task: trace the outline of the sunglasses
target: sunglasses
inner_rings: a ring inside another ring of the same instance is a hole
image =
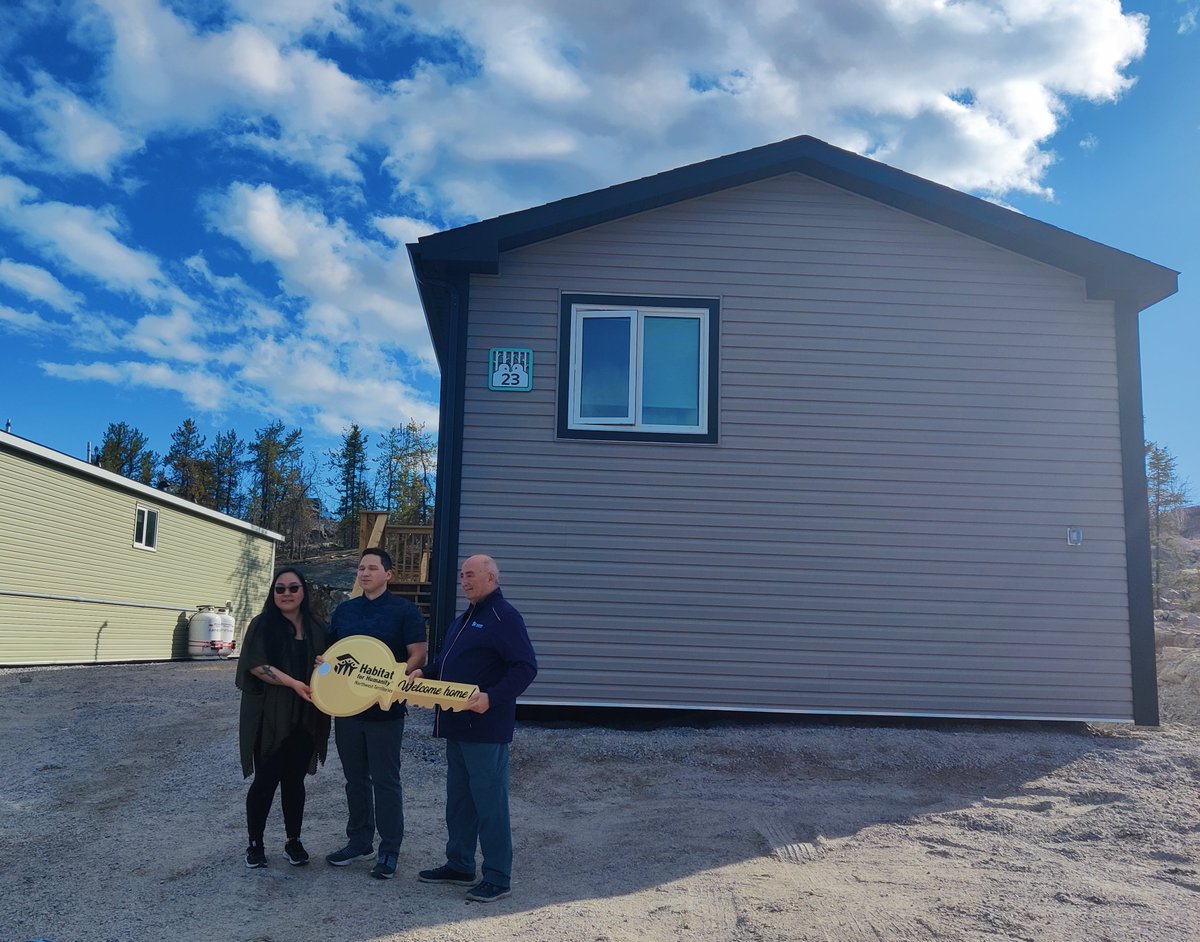
[[[289,594],[294,594],[298,592],[302,589],[302,585],[298,583],[285,585],[283,584],[276,584],[274,587],[275,594],[284,594],[285,592]]]

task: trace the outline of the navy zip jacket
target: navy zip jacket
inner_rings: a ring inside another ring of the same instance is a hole
[[[516,700],[528,687],[537,673],[536,658],[522,617],[498,589],[470,607],[453,622],[440,652],[423,674],[430,678],[476,685],[490,697],[488,712],[450,711],[435,707],[434,736],[463,742],[508,743],[513,739]]]

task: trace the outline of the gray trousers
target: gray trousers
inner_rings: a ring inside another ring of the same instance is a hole
[[[404,825],[400,768],[404,719],[369,722],[353,716],[337,718],[335,722],[335,742],[344,773],[348,812],[347,834],[349,846],[362,850],[373,848],[376,829],[379,836],[379,853],[397,854],[403,838]]]

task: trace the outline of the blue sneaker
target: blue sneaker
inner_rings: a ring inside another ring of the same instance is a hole
[[[375,865],[370,871],[370,876],[377,879],[390,879],[395,876],[397,864],[397,855],[389,853],[381,853]]]

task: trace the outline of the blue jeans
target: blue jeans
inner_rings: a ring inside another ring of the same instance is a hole
[[[349,813],[346,831],[349,846],[362,850],[373,848],[376,829],[379,835],[379,853],[397,854],[403,838],[404,826],[400,772],[404,719],[371,722],[352,716],[337,718],[335,724],[335,742],[346,780],[345,788]]]
[[[509,744],[475,743],[447,740],[447,786],[446,817],[448,836],[446,855],[448,865],[457,871],[475,873],[476,845],[482,850],[483,860],[482,879],[506,889],[511,885],[512,845],[509,809],[508,782]]]

